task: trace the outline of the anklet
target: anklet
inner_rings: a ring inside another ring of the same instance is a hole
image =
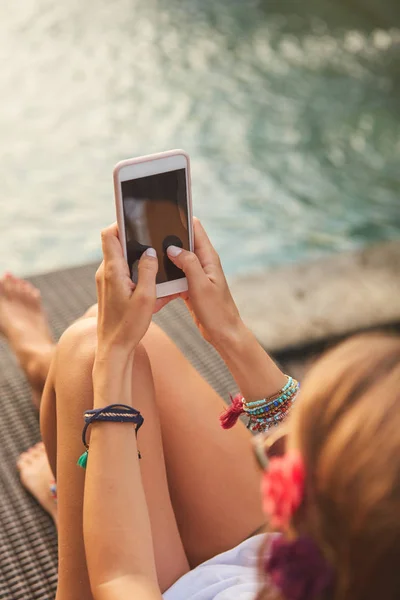
[[[220,417],[221,426],[225,429],[230,429],[235,425],[240,416],[246,414],[249,418],[247,425],[248,429],[255,432],[262,432],[267,430],[276,425],[285,418],[297,396],[300,386],[299,382],[287,375],[287,382],[280,391],[273,395],[263,399],[249,402],[240,394],[231,399],[231,404]]]
[[[57,486],[55,480],[54,480],[50,483],[50,487],[49,485],[51,495],[55,503],[57,503]]]
[[[144,419],[139,411],[127,405],[121,404],[112,404],[103,408],[85,411],[84,416],[85,424],[82,433],[82,441],[86,449],[84,453],[79,458],[77,464],[85,469],[87,465],[89,446],[86,440],[86,435],[89,425],[96,421],[103,421],[124,423],[128,422],[134,424],[136,436],[144,421]],[[141,458],[140,452],[138,450],[138,457]]]

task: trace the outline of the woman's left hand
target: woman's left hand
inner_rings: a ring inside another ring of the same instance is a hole
[[[98,340],[97,359],[109,354],[110,350],[117,349],[123,350],[128,355],[132,354],[136,347],[147,331],[150,324],[153,313],[160,309],[169,299],[156,300],[156,276],[158,269],[158,261],[154,250],[150,248],[142,256],[139,262],[138,274],[138,284],[133,283],[130,276],[128,265],[124,257],[118,234],[117,224],[113,224],[102,231],[103,261],[96,274],[96,281],[98,301],[98,322],[97,326]]]

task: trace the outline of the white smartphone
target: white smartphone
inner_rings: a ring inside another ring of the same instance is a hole
[[[156,282],[157,297],[162,297],[188,290],[187,281],[183,272],[172,263],[166,253],[167,246],[174,245],[193,251],[193,228],[189,157],[183,150],[174,150],[122,161],[115,166],[113,174],[117,217],[120,239],[133,281],[137,283],[137,272],[138,262],[143,252],[151,246],[157,251],[159,266]]]

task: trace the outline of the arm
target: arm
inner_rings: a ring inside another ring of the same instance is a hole
[[[203,337],[212,344],[224,360],[237,383],[244,397],[249,401],[260,399],[275,393],[285,385],[286,379],[284,375],[258,342],[252,333],[243,322],[231,294],[218,256],[199,221],[194,219],[195,244],[194,253],[176,248],[167,250],[170,259],[185,272],[188,282],[188,293],[183,296]]]
[[[216,342],[215,347],[223,359],[235,380],[243,396],[249,401],[257,400],[273,395],[285,385],[286,379],[284,374],[258,342],[253,333],[240,321],[235,329],[232,329],[222,342]]]
[[[127,423],[101,422],[90,425],[90,449],[85,484],[84,509],[84,537],[90,583],[95,600],[161,600],[156,573],[149,516],[141,478],[134,425]],[[99,305],[98,328],[98,347],[93,370],[94,408],[100,408],[117,401],[134,406],[131,390],[131,378],[135,347],[147,329],[150,322],[155,302],[155,277],[157,270],[157,260],[149,256],[142,257],[139,269],[139,281],[136,290],[131,282],[118,240],[116,227],[109,227],[103,234],[104,261],[96,276]]]

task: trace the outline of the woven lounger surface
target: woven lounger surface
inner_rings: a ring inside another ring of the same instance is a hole
[[[10,353],[6,344],[1,339],[0,344],[0,561],[0,600],[52,600],[55,595],[57,576],[57,544],[56,533],[51,520],[28,493],[21,486],[15,465],[18,455],[40,439],[38,416],[32,404],[29,387],[14,358]],[[94,276],[96,265],[90,265],[34,277],[30,280],[41,289],[45,306],[56,338],[95,301]],[[198,334],[182,302],[175,302],[163,310],[155,319],[172,338],[198,370],[224,398],[236,388],[222,360]]]

